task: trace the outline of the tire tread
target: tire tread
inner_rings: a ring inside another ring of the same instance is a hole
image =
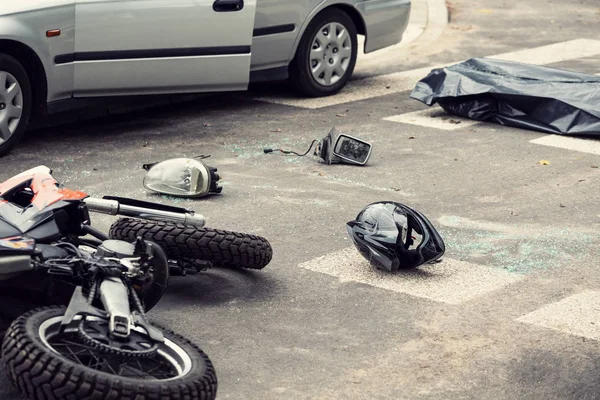
[[[147,240],[153,241],[163,248],[170,258],[176,258],[180,257],[210,261],[217,267],[237,267],[251,269],[261,269],[270,263],[273,254],[271,245],[266,239],[255,235],[208,228],[201,228],[168,222],[156,221],[148,221],[130,218],[121,218],[111,226],[109,235],[112,239],[133,241],[139,236]]]
[[[4,338],[2,348],[2,359],[10,381],[21,393],[34,400],[52,400],[65,399],[69,400],[102,399],[136,400],[141,399],[153,400],[166,399],[188,399],[193,400],[204,399],[211,400],[216,398],[217,388],[217,380],[215,370],[207,355],[191,342],[169,330],[156,326],[177,341],[192,347],[203,360],[206,367],[202,375],[183,377],[175,381],[166,382],[154,381],[138,381],[130,379],[118,379],[110,380],[103,374],[58,357],[32,337],[35,333],[28,324],[28,320],[41,314],[53,316],[64,314],[65,307],[50,306],[36,309],[24,314],[13,321]]]

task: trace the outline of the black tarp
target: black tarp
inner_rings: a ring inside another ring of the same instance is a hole
[[[459,64],[434,70],[417,84],[410,96],[428,105],[438,104],[449,113],[476,120],[492,122],[504,125],[540,131],[551,134],[600,136],[600,76],[577,73],[558,69],[493,59],[475,58]]]

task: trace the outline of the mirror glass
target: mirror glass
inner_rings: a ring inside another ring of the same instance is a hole
[[[370,155],[371,149],[371,145],[363,141],[341,134],[336,143],[334,150],[334,154],[339,157],[361,164],[366,163]]]

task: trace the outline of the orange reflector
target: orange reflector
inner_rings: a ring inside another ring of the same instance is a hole
[[[49,37],[53,37],[60,36],[61,32],[61,30],[59,29],[55,29],[53,30],[49,30],[46,32],[46,36]]]

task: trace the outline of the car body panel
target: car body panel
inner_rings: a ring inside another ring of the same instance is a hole
[[[410,16],[411,6],[410,0],[370,0],[357,3],[356,8],[364,19],[366,27],[366,39],[364,52],[369,53],[401,42],[403,35],[407,28]]]
[[[57,66],[53,62],[55,54],[72,53],[74,49],[75,21],[75,0],[32,0],[25,2],[8,2],[0,7],[0,39],[12,40],[23,44],[30,48],[39,58],[46,72],[48,101],[57,100],[71,96],[73,87],[73,65]],[[52,29],[61,29],[60,37],[47,38],[45,32]]]
[[[124,94],[138,94],[168,92],[191,92],[235,90],[247,89],[251,56],[252,33],[254,26],[256,0],[245,0],[242,10],[231,12],[218,12],[213,9],[214,0],[76,0],[76,29],[74,71],[74,96],[90,96]]]
[[[325,9],[332,6],[344,6],[353,8],[358,11],[361,19],[365,26],[366,36],[364,52],[369,53],[399,43],[408,25],[411,7],[411,0],[258,0],[255,28],[255,32],[264,28],[290,25],[294,25],[294,31],[260,36],[254,36],[253,42],[252,71],[271,69],[288,65],[295,56],[297,48],[308,25],[316,15]]]
[[[218,13],[212,9],[213,0],[29,0],[7,2],[0,7],[0,40],[14,40],[31,48],[43,63],[48,83],[47,98],[48,102],[75,97],[162,93],[243,90],[247,88],[250,72],[262,72],[266,79],[275,78],[271,71],[286,73],[307,26],[316,15],[327,7],[339,5],[354,9],[365,24],[365,53],[401,42],[410,14],[410,0],[245,0],[243,11]],[[61,36],[47,38],[45,32],[51,29],[61,29]],[[240,50],[248,45],[251,51],[229,51],[232,47]],[[213,50],[225,47],[225,54]]]
[[[258,4],[255,23],[255,33],[253,39],[252,71],[275,68],[285,66],[290,62],[290,53],[297,39],[301,34],[304,24],[311,12],[321,4],[324,0],[258,0]],[[257,35],[257,31],[266,28],[281,27],[294,26],[292,31],[262,35]]]

